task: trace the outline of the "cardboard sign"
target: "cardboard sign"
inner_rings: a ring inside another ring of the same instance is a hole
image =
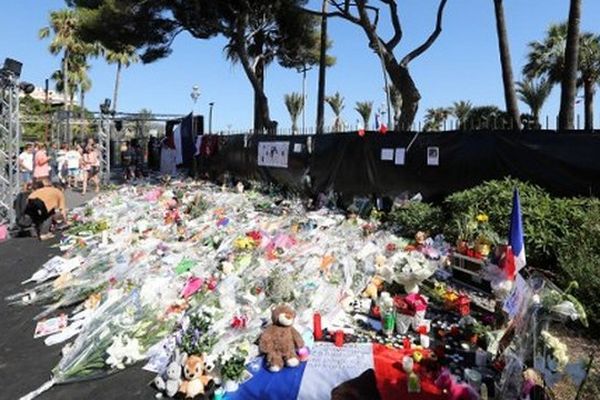
[[[258,142],[258,165],[267,167],[288,168],[288,160],[290,143],[286,141],[287,142]]]

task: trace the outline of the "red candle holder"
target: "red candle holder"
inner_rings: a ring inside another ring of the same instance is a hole
[[[321,323],[321,317],[320,313],[316,312],[313,316],[313,329],[314,339],[317,340],[321,340],[323,336],[322,328]]]
[[[342,347],[344,343],[344,332],[341,330],[337,330],[334,335],[334,343],[336,347]]]

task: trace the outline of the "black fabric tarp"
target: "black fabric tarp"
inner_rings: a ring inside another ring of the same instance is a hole
[[[356,132],[315,136],[249,136],[240,135],[219,137],[218,152],[207,161],[214,176],[227,172],[237,179],[257,179],[278,184],[296,191],[306,190],[308,176],[310,176],[310,190],[312,194],[331,190],[348,195],[382,195],[395,196],[405,192],[422,194],[425,199],[436,200],[454,192],[474,186],[488,180],[510,176],[539,185],[555,195],[570,195],[597,196],[600,192],[600,134],[575,132],[561,133],[542,131],[509,132],[505,131],[477,131],[467,132],[420,133],[406,154],[404,165],[396,165],[393,160],[382,160],[381,149],[406,148],[414,138],[415,133],[389,133],[385,136],[373,131],[361,138]],[[259,167],[257,161],[258,143],[265,141],[290,141],[288,168]],[[427,166],[428,147],[439,147],[439,166]],[[293,151],[296,143],[302,145],[299,153]]]

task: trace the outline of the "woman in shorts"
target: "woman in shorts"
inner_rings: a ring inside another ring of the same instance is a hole
[[[83,168],[82,167],[83,177],[83,187],[82,194],[85,194],[87,190],[87,184],[90,179],[95,185],[95,192],[98,193],[100,188],[99,175],[99,159],[97,150],[95,144],[87,145],[84,150],[82,162]]]

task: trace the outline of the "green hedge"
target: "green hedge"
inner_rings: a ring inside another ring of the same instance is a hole
[[[418,202],[410,202],[405,205],[400,207],[395,207],[388,216],[388,221],[392,226],[394,231],[402,236],[412,238],[419,231],[426,231],[431,234],[435,234],[441,231],[444,219],[441,208],[426,203]]]
[[[588,209],[600,203],[597,199],[565,198],[554,198],[538,186],[508,178],[503,180],[490,181],[471,189],[456,193],[448,197],[443,204],[449,221],[463,214],[476,215],[480,213],[488,214],[491,227],[503,238],[508,237],[513,191],[515,187],[519,188],[524,224],[526,252],[529,264],[538,267],[548,267],[556,264],[558,259],[558,252],[563,243],[574,240],[578,230],[586,220]],[[457,234],[451,225],[446,225],[444,231],[450,240],[454,240]]]

